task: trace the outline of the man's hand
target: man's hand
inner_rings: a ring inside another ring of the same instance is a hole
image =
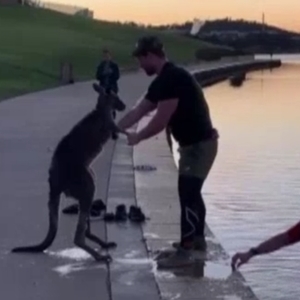
[[[141,141],[138,134],[135,132],[127,132],[127,135],[128,145],[132,146],[136,145]]]
[[[156,108],[156,105],[152,103],[148,100],[146,99],[142,99],[142,100],[138,102],[136,106],[129,111],[117,124],[118,127],[125,130],[131,127],[139,121],[143,117],[148,113],[152,111]]]
[[[251,255],[250,251],[246,251],[248,252],[243,252],[237,253],[232,257],[231,266],[233,271],[240,267],[242,265],[246,263],[252,258],[252,253]]]

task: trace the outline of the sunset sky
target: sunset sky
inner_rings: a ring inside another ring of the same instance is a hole
[[[196,17],[204,20],[218,18],[229,17],[260,21],[263,10],[265,13],[266,22],[286,28],[296,30],[300,32],[300,0],[206,0],[208,1],[200,0],[86,0],[85,2],[77,0],[55,0],[64,3],[70,3],[87,6],[94,10],[96,18],[111,20],[115,20],[126,21],[133,20],[137,22],[157,24],[190,20]]]

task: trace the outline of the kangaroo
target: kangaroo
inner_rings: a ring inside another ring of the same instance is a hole
[[[12,252],[42,252],[51,246],[57,234],[60,198],[62,193],[67,197],[71,197],[78,201],[79,205],[79,213],[74,240],[74,244],[87,252],[97,261],[102,261],[109,262],[112,258],[108,255],[102,255],[86,244],[85,239],[86,238],[96,243],[106,250],[118,246],[113,242],[105,242],[91,233],[89,214],[95,191],[95,180],[91,165],[100,153],[104,145],[110,137],[118,132],[127,133],[118,128],[114,122],[112,110],[124,111],[126,106],[114,92],[107,92],[101,87],[94,83],[93,88],[98,94],[98,98],[96,108],[75,125],[71,131],[59,142],[55,150],[50,164],[48,181],[49,183],[49,199],[48,203],[49,219],[49,228],[45,239],[39,244],[31,246],[20,247],[12,249]]]

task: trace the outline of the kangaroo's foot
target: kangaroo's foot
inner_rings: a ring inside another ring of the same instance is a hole
[[[105,242],[101,239],[92,233],[91,234],[91,229],[90,222],[88,219],[87,224],[87,229],[85,234],[86,238],[87,238],[92,241],[96,243],[101,247],[104,249],[108,249],[117,247],[117,244],[114,242]]]

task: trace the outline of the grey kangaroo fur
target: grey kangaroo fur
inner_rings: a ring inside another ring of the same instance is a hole
[[[110,255],[102,255],[98,252],[86,244],[85,239],[86,238],[96,243],[105,249],[118,246],[113,242],[105,242],[91,233],[90,225],[89,214],[95,191],[94,173],[91,168],[92,163],[100,153],[104,145],[110,137],[118,132],[126,133],[118,128],[114,122],[112,114],[112,110],[122,111],[126,108],[125,104],[121,101],[117,95],[112,92],[106,92],[98,84],[93,84],[93,88],[98,94],[98,98],[96,108],[75,125],[71,131],[59,142],[53,155],[49,171],[49,188],[50,188],[48,205],[49,213],[49,227],[48,232],[44,240],[39,244],[31,246],[20,247],[12,249],[12,252],[42,252],[52,245],[57,233],[58,228],[59,208],[61,193],[78,200],[79,204],[79,215],[74,240],[74,244],[88,252],[96,261],[103,261],[107,262],[111,260]]]

